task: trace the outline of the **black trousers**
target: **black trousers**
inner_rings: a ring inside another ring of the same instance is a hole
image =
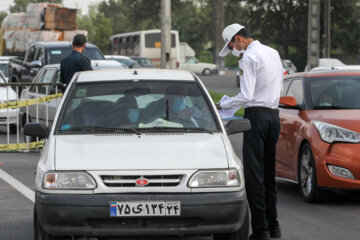
[[[251,213],[251,222],[253,232],[263,232],[278,226],[277,215],[277,192],[275,180],[275,162],[276,144],[279,136],[280,126],[279,114],[278,110],[274,110],[262,108],[249,108],[245,110],[245,118],[249,119],[251,123],[251,130],[244,133],[243,158],[245,181],[246,190]]]

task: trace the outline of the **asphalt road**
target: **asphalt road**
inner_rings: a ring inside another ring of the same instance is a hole
[[[278,208],[279,220],[282,228],[284,240],[356,240],[360,239],[360,193],[338,192],[331,194],[325,202],[317,204],[309,204],[304,202],[300,196],[297,184],[279,179],[277,180],[278,192]],[[32,218],[33,206],[33,202],[0,178],[0,240],[33,240],[33,222]],[[29,188],[34,191],[34,175],[37,162],[39,158],[39,153],[0,153],[0,176],[4,172],[10,175]],[[235,73],[232,75],[220,76],[200,77],[208,89],[229,94],[236,94],[235,79]],[[235,149],[240,156],[242,143],[241,134],[230,136]],[[6,143],[6,133],[4,127],[0,127],[0,144]],[[210,237],[195,237],[186,239],[206,240],[210,240]],[[16,137],[12,134],[11,142],[16,141]]]

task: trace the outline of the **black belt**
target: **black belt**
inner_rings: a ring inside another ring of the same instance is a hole
[[[264,112],[275,113],[279,113],[279,109],[273,109],[265,107],[249,107],[245,109],[245,113],[248,112]]]

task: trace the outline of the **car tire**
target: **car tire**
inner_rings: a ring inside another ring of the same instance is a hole
[[[55,237],[45,231],[39,222],[37,218],[37,215],[35,207],[34,208],[34,217],[33,221],[34,225],[34,239],[37,240],[52,240],[56,239]]]
[[[300,192],[303,198],[307,202],[320,202],[323,198],[323,191],[317,186],[316,169],[315,163],[312,151],[309,143],[305,143],[302,147],[301,150],[298,163],[298,180],[299,184]]]
[[[250,212],[248,204],[246,202],[246,209],[245,218],[244,216],[243,224],[240,229],[233,233],[227,234],[214,234],[213,236],[213,240],[246,240],[249,238],[250,224]]]
[[[207,76],[211,74],[211,70],[207,68],[205,69],[204,69],[202,73],[204,73],[202,74]]]
[[[239,76],[236,76],[236,86],[239,87],[240,87],[240,80]]]

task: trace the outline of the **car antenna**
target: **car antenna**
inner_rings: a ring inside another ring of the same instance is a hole
[[[138,75],[138,73],[135,69],[133,74],[135,75]]]

